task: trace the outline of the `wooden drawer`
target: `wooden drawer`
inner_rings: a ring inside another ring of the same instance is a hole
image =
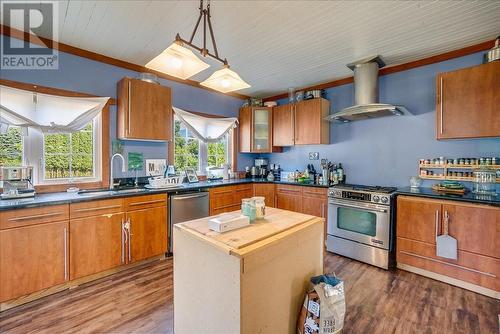
[[[125,210],[127,211],[136,210],[154,207],[167,206],[167,194],[155,194],[153,195],[145,195],[125,198],[124,200]]]
[[[495,258],[458,250],[458,261],[443,258],[436,256],[436,249],[435,245],[398,237],[397,240],[397,262],[426,270],[488,288],[496,291],[500,291],[500,260]]]
[[[215,194],[219,193],[226,194],[231,192],[234,190],[236,186],[231,186],[227,185],[229,186],[222,186],[208,189],[211,194]]]
[[[241,205],[231,205],[233,206],[229,206],[222,208],[215,209],[211,210],[210,215],[217,215],[222,213],[235,211],[240,210],[241,210]]]
[[[63,204],[61,205],[53,205],[38,207],[21,209],[17,209],[5,211],[0,211],[0,230],[38,224],[65,220],[69,219],[69,204]]]
[[[222,209],[236,204],[235,202],[234,195],[235,195],[233,186],[229,186],[225,187],[221,187],[215,188],[209,190],[210,196],[210,208],[211,212],[217,209]]]
[[[327,195],[328,189],[324,188],[320,188],[310,187],[304,186],[306,187],[303,187],[302,193],[304,197],[315,197],[320,199],[327,200]]]
[[[234,191],[233,200],[233,204],[237,204],[240,205],[242,200],[240,199],[253,197],[253,184],[246,184],[242,185],[239,185],[235,187]]]
[[[288,185],[281,184],[277,184],[276,186],[276,190],[277,194],[289,194],[293,195],[302,196],[303,188],[302,186]]]
[[[117,199],[107,199],[76,203],[72,203],[70,206],[70,215],[71,219],[102,215],[105,214],[109,214],[123,212],[123,201],[122,197]]]

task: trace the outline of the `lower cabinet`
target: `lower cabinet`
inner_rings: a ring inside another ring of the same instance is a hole
[[[72,219],[70,223],[70,233],[71,237],[70,250],[70,264],[71,279],[76,279],[111,269],[125,263],[124,250],[124,242],[125,240],[123,228],[125,213],[119,213],[117,214],[105,214],[91,217]]]
[[[68,246],[68,220],[59,222],[47,223],[3,230],[0,231],[0,303],[63,283],[69,279],[67,250]]]
[[[276,207],[280,209],[289,210],[291,211],[302,212],[302,186],[287,185],[283,185],[279,184],[276,187]]]
[[[235,211],[241,209],[241,200],[244,198],[249,198],[253,196],[254,191],[253,184],[249,183],[250,184],[245,184],[230,186],[225,186],[213,188],[209,189],[210,197],[210,215],[216,215],[221,213]]]
[[[163,254],[167,251],[167,229],[166,206],[159,206],[140,210],[127,212],[127,224],[129,224],[129,239],[127,243],[127,263],[131,263],[155,256]]]
[[[397,232],[396,249],[398,266],[404,269],[416,268],[448,277],[496,291],[500,291],[500,218],[500,208],[491,206],[453,201],[428,199],[409,196],[397,196]],[[447,225],[449,235],[457,240],[457,260],[436,256],[436,236],[442,235]]]
[[[272,183],[266,183],[260,184],[256,183],[255,185],[254,183],[253,194],[254,196],[265,197],[265,203],[267,207],[274,207],[276,206],[275,201],[275,185]]]

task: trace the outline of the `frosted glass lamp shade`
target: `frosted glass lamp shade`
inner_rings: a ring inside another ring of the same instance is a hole
[[[235,72],[229,69],[229,67],[225,65],[224,68],[215,72],[208,78],[204,81],[199,84],[224,93],[225,93],[243,89],[251,87],[249,84],[242,80],[240,76]]]
[[[187,79],[211,66],[201,60],[190,50],[175,42],[167,48],[159,55],[154,58],[145,65],[148,68],[173,76],[182,79]]]

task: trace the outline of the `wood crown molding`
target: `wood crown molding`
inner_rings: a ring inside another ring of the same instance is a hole
[[[1,24],[0,27],[0,34],[29,42],[38,45],[44,46],[81,57],[108,64],[134,71],[152,73],[161,78],[203,89],[223,95],[235,97],[241,99],[247,99],[250,97],[245,95],[236,93],[224,93],[202,86],[199,82],[192,80],[184,80],[156,71],[149,69],[144,66],[132,63],[122,60],[76,47],[67,44],[61,43],[45,38],[41,37]]]
[[[379,72],[379,76],[381,76],[403,71],[440,62],[468,55],[479,52],[488,50],[494,46],[496,40],[491,40],[484,42],[459,49],[432,56],[414,61],[382,68]],[[303,88],[297,89],[297,91],[302,90],[325,89],[347,84],[351,83],[354,81],[352,76],[351,76]],[[276,100],[288,97],[288,93],[282,93],[276,95],[264,98],[263,101],[267,101]]]

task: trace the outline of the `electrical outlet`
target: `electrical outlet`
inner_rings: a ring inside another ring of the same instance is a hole
[[[319,160],[319,152],[309,152],[309,160]]]

